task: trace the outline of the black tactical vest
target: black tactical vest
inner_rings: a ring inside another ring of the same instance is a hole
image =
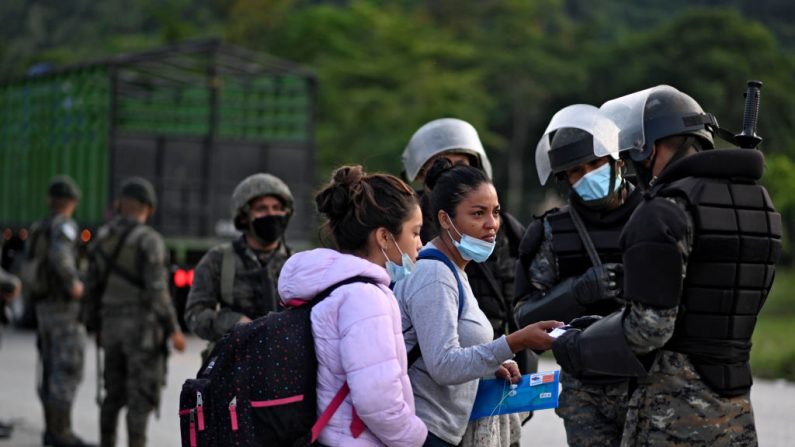
[[[635,190],[629,196],[624,204],[616,209],[604,212],[600,212],[589,209],[579,204],[573,197],[570,201],[571,204],[545,216],[551,228],[553,250],[557,260],[558,274],[561,281],[567,278],[580,276],[593,265],[571,217],[568,206],[574,206],[581,217],[603,263],[622,263],[622,252],[619,246],[619,236],[625,224],[638,204],[643,199],[639,191]],[[595,314],[606,315],[618,308],[612,303],[603,304],[598,303],[587,310]]]
[[[664,197],[678,197],[686,201],[694,226],[694,238],[683,287],[679,311],[673,336],[663,349],[687,354],[704,381],[714,390],[725,397],[745,394],[750,389],[752,378],[748,361],[752,335],[758,315],[772,284],[775,266],[781,252],[781,216],[776,212],[765,188],[751,181],[740,183],[726,179],[686,177],[663,186],[654,194]]]

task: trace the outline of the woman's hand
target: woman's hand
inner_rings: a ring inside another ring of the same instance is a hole
[[[521,373],[516,362],[512,360],[508,360],[502,364],[500,368],[495,372],[495,376],[498,378],[504,379],[514,384],[518,383],[521,378]]]
[[[564,322],[554,321],[541,321],[528,325],[521,329],[510,334],[506,337],[510,348],[514,353],[524,349],[543,350],[547,350],[551,348],[552,343],[555,339],[548,334],[550,330],[564,325]]]

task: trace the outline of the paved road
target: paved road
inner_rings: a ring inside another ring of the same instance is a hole
[[[14,421],[16,426],[14,436],[9,440],[0,440],[0,446],[29,447],[40,446],[43,426],[40,406],[35,391],[36,369],[35,334],[28,331],[5,330],[0,348],[0,419]],[[760,445],[764,447],[793,446],[795,442],[795,384],[769,381],[757,380],[752,393],[756,414]],[[170,358],[168,383],[163,395],[161,418],[151,422],[149,431],[150,445],[154,447],[179,446],[178,419],[177,410],[180,387],[185,378],[194,375],[199,366],[199,353],[205,344],[200,340],[189,336],[187,353],[175,354]],[[86,355],[86,379],[80,389],[73,417],[76,429],[86,440],[98,441],[98,412],[94,402],[94,347],[89,345]],[[535,413],[535,417],[524,426],[522,446],[537,446],[552,447],[565,445],[565,435],[561,421],[550,409]],[[557,369],[555,364],[543,359],[541,369]],[[126,445],[126,436],[120,431],[121,445]],[[124,431],[124,423],[122,418],[119,429]]]

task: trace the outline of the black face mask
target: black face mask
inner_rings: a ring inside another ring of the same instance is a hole
[[[254,219],[250,224],[249,228],[253,236],[262,244],[268,245],[276,241],[282,237],[286,228],[288,220],[288,215],[269,215]]]

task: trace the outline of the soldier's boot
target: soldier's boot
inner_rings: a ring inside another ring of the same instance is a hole
[[[57,409],[53,408],[51,415],[51,425],[45,434],[44,445],[55,447],[96,447],[96,445],[84,441],[73,433],[71,429],[71,411],[67,409]]]
[[[100,415],[100,443],[101,447],[115,447],[117,438],[117,433],[118,417],[121,407],[111,404],[108,399],[105,399],[102,404]]]
[[[53,406],[45,403],[43,406],[45,422],[45,430],[43,434],[43,440],[42,442],[45,447],[49,447],[54,445],[54,441],[57,437],[56,431],[57,429],[57,414],[58,410]]]
[[[146,433],[148,422],[149,411],[142,411],[137,408],[128,408],[127,416],[126,420],[128,429],[128,443],[129,447],[146,447]]]

